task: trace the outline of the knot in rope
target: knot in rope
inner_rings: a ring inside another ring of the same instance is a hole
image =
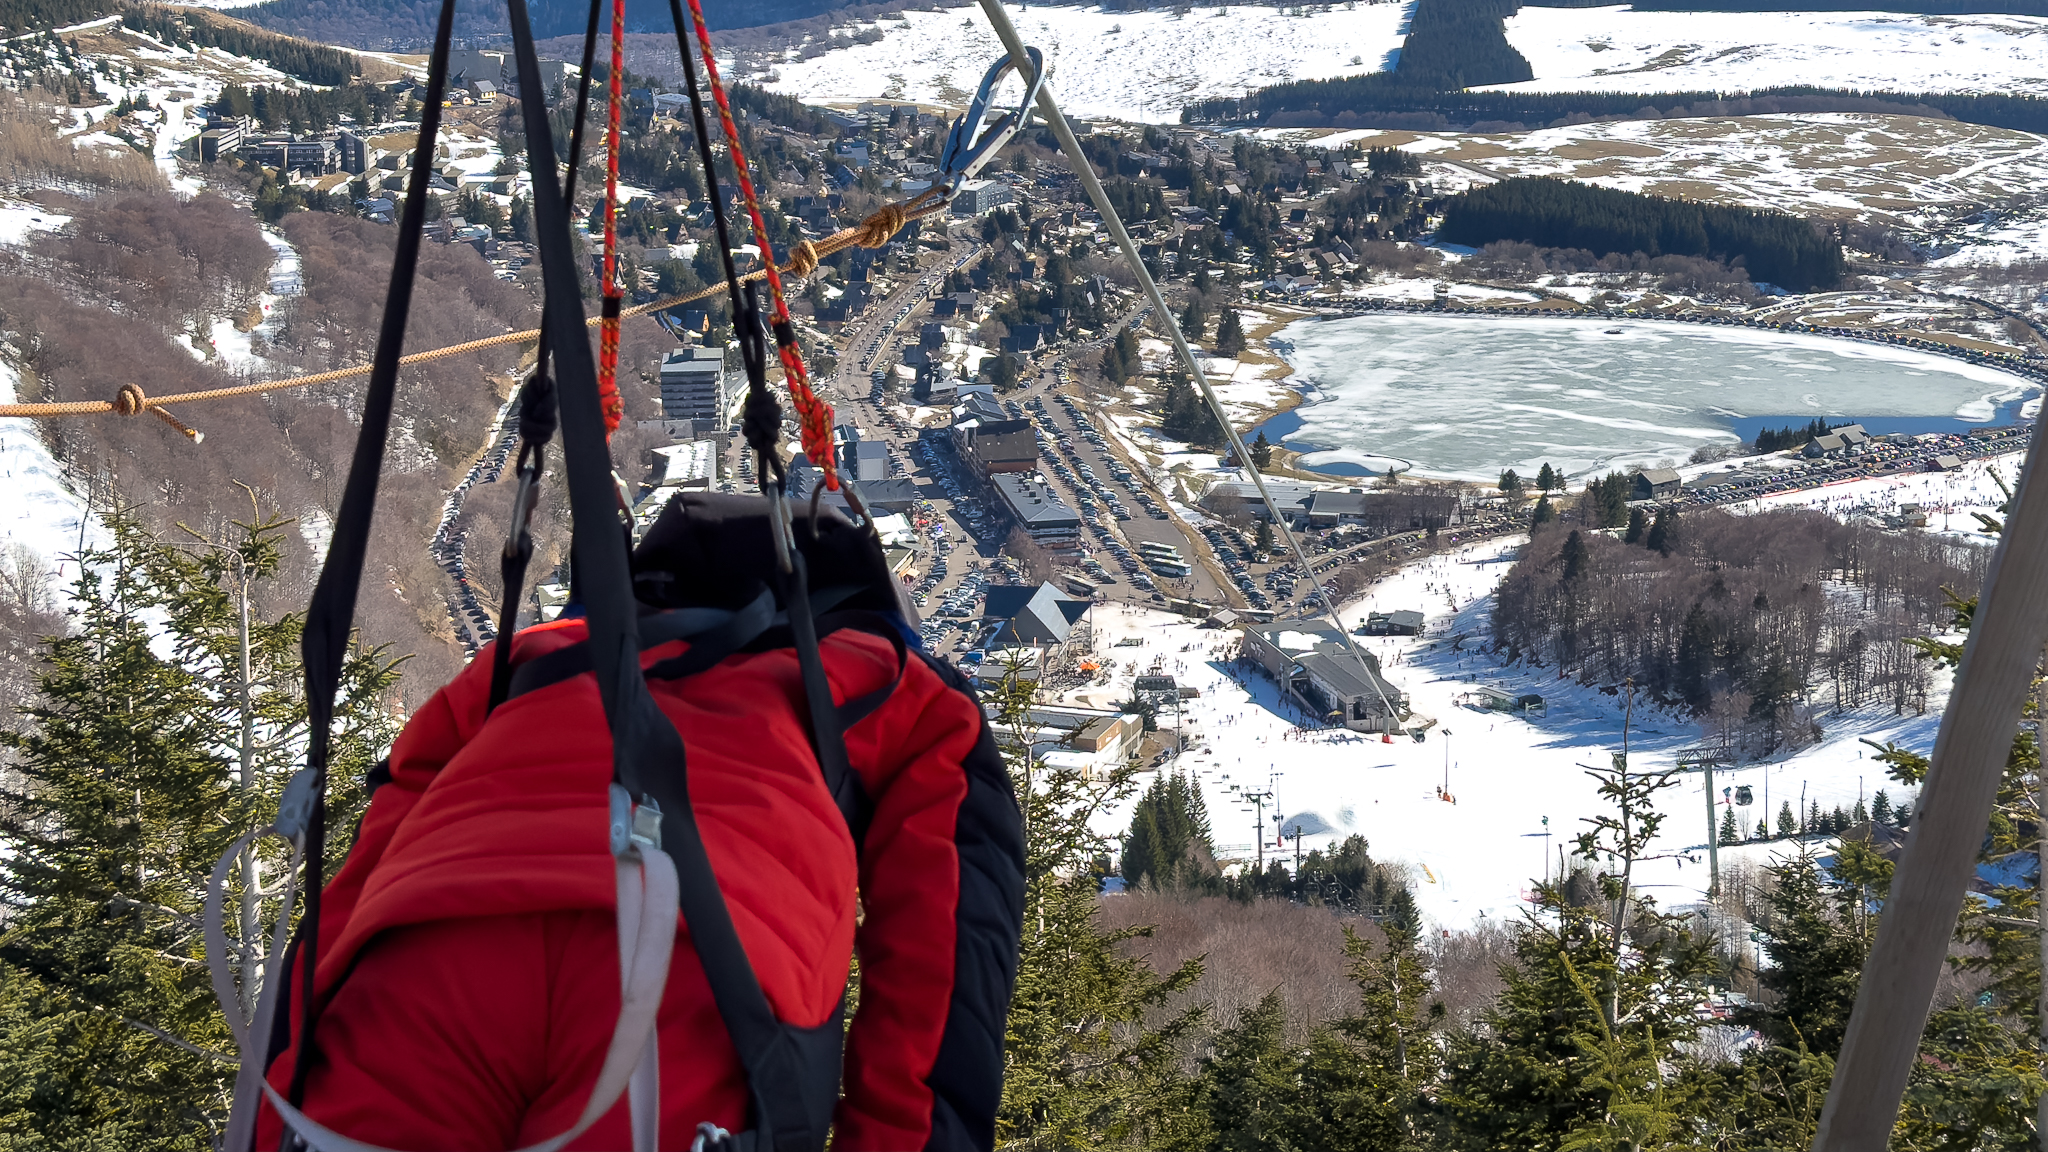
[[[115,413],[126,416],[135,416],[146,410],[149,406],[148,400],[139,385],[130,383],[122,386],[112,402]]]
[[[909,221],[909,214],[904,205],[890,202],[878,209],[860,224],[855,239],[860,246],[871,249],[882,248]]]
[[[807,239],[800,239],[789,252],[789,271],[793,276],[807,279],[816,268],[819,262],[819,254],[814,244]]]

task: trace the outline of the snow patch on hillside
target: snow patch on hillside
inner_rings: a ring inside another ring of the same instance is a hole
[[[22,419],[0,419],[0,481],[9,495],[0,505],[0,550],[22,545],[34,551],[51,575],[52,586],[61,595],[78,573],[75,558],[81,547],[96,548],[108,545],[111,538],[64,478],[63,471],[41,439],[35,422]],[[0,403],[12,403],[18,400],[19,375],[14,366],[0,359]]]
[[[17,246],[24,244],[33,233],[56,231],[69,221],[71,217],[53,214],[33,204],[9,200],[0,200],[0,245]]]
[[[1094,7],[1032,5],[1015,9],[1012,18],[1025,42],[1045,53],[1062,110],[1075,116],[1098,116],[1145,122],[1177,122],[1182,107],[1206,98],[1242,95],[1258,88],[1289,81],[1365,74],[1388,68],[1401,43],[1412,4],[1405,0],[1311,9],[1313,15],[1293,16],[1278,8],[1218,6],[1117,13]],[[882,98],[965,106],[986,70],[1002,53],[999,41],[976,9],[911,12],[846,31],[880,27],[885,37],[877,43],[851,45],[809,59],[775,62],[773,89],[814,102],[847,102]]]
[[[1505,22],[1509,42],[1530,61],[1536,80],[1500,88],[1533,91],[1742,91],[1786,85],[1938,92],[2048,93],[2048,18],[2002,15],[1918,15],[1878,12],[1640,12],[1621,5],[1603,8],[1523,7]]]

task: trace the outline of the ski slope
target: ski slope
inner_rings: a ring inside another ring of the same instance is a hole
[[[1202,787],[1220,855],[1251,861],[1254,813],[1229,792],[1230,785],[1273,789],[1263,832],[1266,852],[1294,856],[1295,840],[1277,848],[1273,815],[1303,828],[1302,849],[1328,848],[1354,832],[1368,839],[1374,858],[1405,865],[1426,919],[1449,929],[1513,919],[1526,907],[1532,878],[1556,873],[1559,851],[1603,806],[1583,765],[1605,766],[1622,745],[1622,700],[1540,669],[1502,665],[1479,647],[1489,633],[1493,590],[1523,541],[1508,537],[1410,562],[1340,614],[1351,627],[1369,611],[1420,610],[1428,617],[1424,636],[1409,638],[1360,638],[1431,725],[1423,742],[1333,730],[1298,731],[1271,681],[1258,673],[1234,680],[1223,657],[1237,636],[1158,611],[1103,604],[1091,612],[1098,652],[1118,665],[1111,682],[1067,694],[1068,701],[1109,708],[1130,697],[1132,676],[1155,662],[1201,695],[1186,702],[1182,728],[1191,748],[1161,771],[1187,771]],[[1937,672],[1927,714],[1898,716],[1875,706],[1821,718],[1827,737],[1818,745],[1762,763],[1715,771],[1716,822],[1721,788],[1751,787],[1755,804],[1734,809],[1746,830],[1788,801],[1850,807],[1883,787],[1896,804],[1915,795],[1886,777],[1862,739],[1931,749],[1951,677]],[[1666,909],[1700,903],[1708,886],[1707,803],[1699,773],[1687,773],[1657,800],[1666,822],[1634,872],[1640,890]],[[1866,481],[1773,498],[1767,505],[1805,504],[1843,511],[1857,504],[1946,499],[1958,530],[1971,507],[1990,508],[1999,499],[1988,469],[2016,470],[2019,456],[1975,464],[1959,476]],[[1641,771],[1669,769],[1678,751],[1702,742],[1694,721],[1638,705],[1630,730],[1630,764]],[[1546,697],[1547,715],[1527,716],[1480,711],[1465,702],[1475,682]],[[1815,838],[1722,846],[1722,866],[1743,858],[1762,863],[1826,845]],[[1132,800],[1100,815],[1096,830],[1117,837],[1129,825]],[[1447,779],[1455,804],[1437,798]]]
[[[4,486],[8,497],[0,503],[0,554],[22,545],[32,550],[43,564],[62,603],[69,603],[67,591],[79,572],[74,559],[82,548],[106,547],[111,539],[65,480],[59,466],[39,436],[36,424],[25,419],[0,419],[0,486]],[[6,356],[0,354],[0,404],[17,402],[19,375]]]
[[[1641,12],[1619,5],[1601,8],[1523,7],[1505,22],[1508,40],[1530,63],[1536,79],[1502,89],[1537,91],[1742,91],[1785,85],[1937,92],[2048,93],[2048,18],[2002,15],[1937,16],[1878,12]]]
[[[1289,15],[1282,8],[1221,6],[1117,12],[1091,7],[1028,5],[1013,8],[1012,18],[1025,42],[1045,52],[1062,109],[1070,115],[1147,122],[1177,122],[1181,107],[1204,98],[1241,95],[1261,87],[1290,81],[1362,74],[1387,69],[1401,44],[1411,4],[1403,0],[1300,9],[1313,15]],[[807,60],[788,59],[773,64],[772,89],[812,102],[851,102],[878,98],[965,106],[986,70],[1003,52],[979,10],[970,8],[911,13],[842,29],[849,32],[878,27],[886,34],[878,43],[842,47]]]

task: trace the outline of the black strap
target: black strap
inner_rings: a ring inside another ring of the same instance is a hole
[[[648,675],[665,676],[654,669],[690,667],[689,673],[668,672],[665,679],[705,670],[752,643],[765,632],[787,624],[786,615],[775,611],[773,592],[765,590],[752,602],[737,611],[700,607],[674,609],[643,617],[640,626],[640,651],[645,652],[666,643],[687,639],[694,640],[690,652],[653,666]],[[582,641],[515,664],[509,680],[508,699],[545,688],[592,670],[589,649]],[[816,598],[826,608],[834,606],[860,591],[857,587],[839,586],[821,591]],[[708,654],[714,650],[720,653],[714,659]]]
[[[663,845],[677,865],[683,915],[724,1024],[748,1077],[757,1125],[777,1152],[817,1152],[826,1132],[812,1130],[809,1110],[789,1087],[802,1083],[803,1055],[776,1017],[752,970],[711,866],[688,796],[686,755],[679,733],[654,704],[638,667],[639,647],[629,565],[609,459],[570,237],[568,212],[552,174],[552,143],[526,0],[508,0],[533,180],[534,215],[559,380],[567,471],[575,529],[573,557],[588,613],[591,659],[613,738],[615,778],[629,794],[661,806]]]
[[[510,654],[524,592],[525,574],[534,549],[529,524],[539,496],[538,488],[545,467],[545,444],[552,438],[557,422],[557,408],[553,385],[542,360],[521,391],[519,428],[520,452],[514,469],[518,479],[514,502],[513,522],[500,557],[501,581],[503,592],[499,630],[493,652],[492,678],[486,711],[487,715],[506,700],[511,678]]]
[[[307,764],[314,774],[316,800],[307,824],[305,848],[305,902],[302,920],[303,1017],[288,1098],[295,1105],[303,1104],[320,1006],[315,994],[326,837],[324,796],[330,751],[333,706],[348,648],[395,396],[395,389],[421,244],[447,72],[455,0],[442,0],[400,230],[369,383],[364,396],[362,422],[326,557],[308,609],[301,641],[309,723]]]
[[[774,612],[772,593],[765,591],[752,603],[739,611],[707,608],[677,609],[644,618],[639,639],[641,652],[678,640],[692,640],[691,654],[705,648],[722,648],[727,654],[740,648],[773,624]],[[593,670],[588,646],[582,643],[565,646],[518,665],[512,677],[509,698],[516,698]]]
[[[525,573],[533,550],[529,526],[535,492],[544,468],[544,447],[557,430],[558,416],[553,379],[549,369],[548,323],[544,311],[533,376],[522,390],[518,431],[521,446],[519,468],[525,517],[513,525],[501,557],[502,603],[487,714],[508,699],[511,674],[510,661],[511,639],[516,634],[519,606],[524,597]],[[596,39],[603,0],[592,0],[587,19],[576,105],[563,188],[564,202],[573,204],[585,128]]]

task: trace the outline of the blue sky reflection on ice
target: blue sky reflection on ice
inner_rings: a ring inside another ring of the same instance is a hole
[[[1757,417],[1928,418],[1928,430],[1992,418],[1999,405],[2033,389],[2018,377],[1946,357],[1846,340],[1668,322],[1438,316],[1396,313],[1299,322],[1282,330],[1276,342],[1301,384],[1311,388],[1306,404],[1267,426],[1291,448],[1313,451],[1305,463],[1329,468],[1389,457],[1413,463],[1415,474],[1493,480],[1507,466],[1532,475],[1546,460],[1572,475],[1687,458],[1703,444],[1737,442],[1736,422]]]

